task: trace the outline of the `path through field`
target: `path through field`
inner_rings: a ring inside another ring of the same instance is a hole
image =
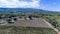
[[[55,28],[49,23],[43,19],[44,22],[46,23],[54,30],[59,34],[60,34],[60,31],[57,31],[59,30]]]

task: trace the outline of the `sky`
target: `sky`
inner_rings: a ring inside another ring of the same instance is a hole
[[[0,0],[0,8],[33,8],[46,10],[55,11],[60,11],[60,0]]]

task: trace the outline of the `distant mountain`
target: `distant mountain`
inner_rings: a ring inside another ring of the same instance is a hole
[[[15,11],[19,12],[17,11],[22,12],[53,12],[55,11],[51,11],[39,9],[27,8],[0,8],[0,12],[10,11],[14,12]]]
[[[0,8],[0,13],[3,12],[38,12],[48,14],[60,14],[60,12],[55,11],[51,11],[39,9],[27,8]]]
[[[0,8],[0,11],[26,11],[37,12],[44,11],[40,9],[39,9],[27,8]]]

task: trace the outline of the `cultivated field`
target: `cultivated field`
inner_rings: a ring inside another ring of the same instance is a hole
[[[28,20],[30,19],[24,20],[25,19],[20,19],[16,21],[14,22],[16,23],[9,24],[5,24],[7,25],[11,25],[20,26],[29,27],[27,26],[34,27],[43,27],[50,28],[50,26],[44,22],[41,18],[33,18],[33,20]]]

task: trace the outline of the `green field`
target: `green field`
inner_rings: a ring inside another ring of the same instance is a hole
[[[45,18],[48,22],[55,23],[57,24],[55,24],[57,29],[60,30],[60,16],[46,16]],[[47,18],[46,19],[46,17],[47,17]],[[50,22],[50,20],[51,20],[51,21]]]
[[[48,28],[36,27],[27,27],[15,26],[0,26],[0,34],[58,34],[52,29]]]

